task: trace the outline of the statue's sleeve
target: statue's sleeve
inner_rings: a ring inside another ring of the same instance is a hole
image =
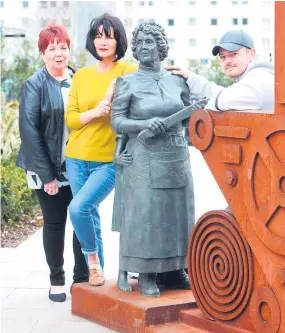
[[[128,135],[124,134],[117,134],[116,141],[116,147],[114,157],[115,158],[119,157],[124,150],[126,146],[126,144],[128,140]]]
[[[147,128],[148,124],[148,120],[142,120],[132,119],[130,114],[130,110],[132,99],[132,93],[130,81],[131,81],[129,77],[127,81],[127,79],[123,77],[119,77],[117,80],[114,98],[112,105],[111,122],[112,127],[115,132],[121,134],[138,133],[142,130]]]
[[[190,94],[191,96],[189,88],[185,80],[183,79],[181,80],[182,90],[181,96],[184,106],[189,106],[191,104],[190,101]]]
[[[112,127],[116,133],[123,133],[122,129],[120,127],[121,122],[128,117],[129,110],[131,97],[131,93],[129,85],[126,80],[125,80],[121,77],[120,76],[117,80],[116,85],[113,102],[112,104],[111,121]]]
[[[190,99],[190,91],[188,86],[186,82],[183,78],[181,78],[181,82],[182,88],[181,98],[185,107],[190,105],[191,104]],[[182,125],[185,127],[187,127],[189,122],[190,117],[186,119],[182,122]]]

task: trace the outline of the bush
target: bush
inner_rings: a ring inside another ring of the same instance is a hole
[[[18,150],[20,145],[20,136],[18,124],[18,109],[19,103],[16,101],[12,101],[5,104],[1,109],[1,115],[2,121],[0,125],[1,135],[1,141],[2,143],[1,148],[1,152],[2,158],[6,159]]]
[[[37,203],[37,198],[33,190],[29,189],[27,186],[27,181],[25,171],[16,166],[16,155],[15,153],[8,158],[3,160],[2,160],[0,181],[1,185],[1,219],[2,223],[15,224],[17,223],[23,214],[27,214],[30,213]]]

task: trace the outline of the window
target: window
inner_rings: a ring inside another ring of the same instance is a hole
[[[154,1],[148,1],[148,5],[151,6],[153,6],[154,5]]]
[[[70,18],[65,18],[67,19],[62,19],[62,23],[64,27],[65,26],[67,28],[68,28],[72,25],[71,24]]]
[[[22,1],[22,7],[24,8],[28,8],[29,6],[29,1]]]
[[[47,8],[48,6],[48,2],[46,1],[40,1],[40,7],[43,8]]]
[[[188,59],[188,66],[189,68],[193,67],[197,67],[198,65],[198,60],[196,59]]]
[[[196,5],[196,1],[188,1],[188,3],[191,7],[192,6]]]
[[[42,28],[46,26],[46,20],[42,18],[40,20],[40,25]]]
[[[210,1],[210,4],[213,5],[217,5],[217,1]]]
[[[210,20],[210,24],[213,25],[217,25],[218,23],[218,22],[217,18],[211,18]]]
[[[269,32],[270,30],[270,20],[269,18],[265,18],[262,20],[263,28],[264,26],[264,31],[265,31]]]
[[[174,49],[175,45],[175,41],[177,41],[173,38],[169,38],[168,41],[169,50],[170,49]]]
[[[238,25],[238,18],[232,18],[232,24],[234,25]]]
[[[174,19],[168,19],[168,26],[174,26]]]
[[[0,8],[4,8],[4,1],[0,1]]]
[[[196,24],[196,18],[189,18],[188,21],[188,25],[193,26],[197,25]]]
[[[200,60],[200,65],[207,65],[209,61],[208,60],[207,58],[203,58],[201,59]]]
[[[248,1],[242,1],[242,5],[248,5]]]
[[[175,61],[173,59],[169,59],[167,60],[168,66],[174,66],[175,65]]]
[[[263,1],[263,9],[266,10],[270,10],[270,1]]]
[[[125,3],[125,7],[132,7],[132,1],[125,1],[124,5]]]
[[[234,0],[232,1],[232,5],[238,5],[238,1]]]
[[[269,54],[270,50],[270,39],[268,38],[264,38],[262,41],[263,46],[263,50],[264,52],[268,52]]]
[[[248,18],[242,18],[242,25],[248,25]]]
[[[211,48],[212,48],[218,44],[218,39],[216,38],[211,38],[210,40]]]
[[[154,19],[151,19],[146,18],[142,19],[139,19],[138,22],[140,24],[146,22],[154,22]]]
[[[69,6],[69,1],[63,1],[63,7],[68,8]]]
[[[127,27],[132,27],[132,19],[130,18],[125,18],[124,23],[126,28]]]
[[[189,41],[189,46],[191,47],[195,47],[197,44],[197,40],[194,38],[190,38]]]
[[[50,1],[50,6],[52,7],[56,7],[56,1]]]
[[[145,1],[139,1],[139,6],[144,6],[145,5]]]

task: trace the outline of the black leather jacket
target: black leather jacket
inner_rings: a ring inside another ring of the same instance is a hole
[[[23,169],[33,171],[38,174],[39,177],[44,184],[49,182],[56,178],[60,175],[61,170],[62,141],[64,121],[64,105],[61,92],[60,82],[53,78],[44,67],[35,72],[26,82],[21,97],[19,108],[19,124],[21,141],[21,145],[16,164]]]

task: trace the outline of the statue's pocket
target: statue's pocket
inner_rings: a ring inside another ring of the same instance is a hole
[[[188,181],[187,175],[189,166],[189,157],[188,151],[181,150],[174,152],[150,152],[150,184],[151,188],[181,188],[186,186]]]

